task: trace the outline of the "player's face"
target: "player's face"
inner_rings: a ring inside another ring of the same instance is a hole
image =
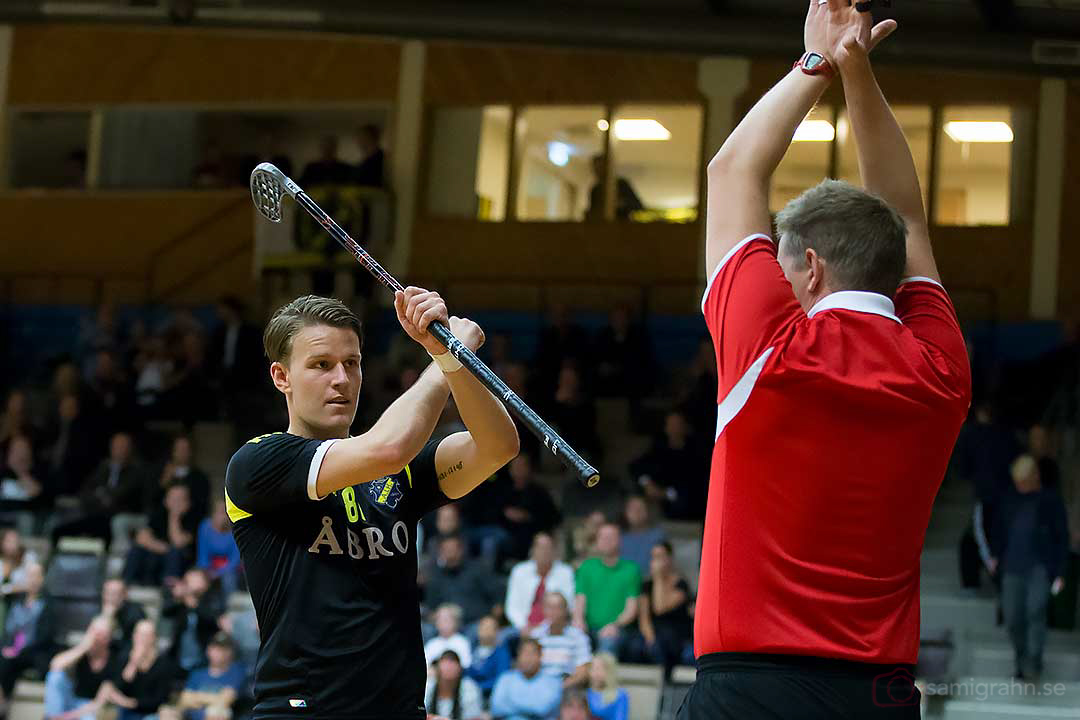
[[[299,420],[301,425],[312,431],[331,437],[346,437],[356,413],[358,396],[362,384],[359,339],[352,330],[322,325],[305,327],[294,336],[288,367],[283,373],[273,371],[275,383],[289,398],[291,419]]]

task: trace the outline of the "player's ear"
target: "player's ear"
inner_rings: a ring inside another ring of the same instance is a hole
[[[823,283],[824,264],[821,258],[813,248],[806,248],[806,264],[809,271],[807,285],[807,291],[812,294],[816,292],[822,287]]]
[[[287,392],[290,388],[289,376],[287,367],[282,362],[274,361],[270,367],[270,376],[276,388],[283,393]]]

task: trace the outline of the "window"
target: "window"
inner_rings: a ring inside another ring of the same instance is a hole
[[[509,106],[489,106],[485,107],[439,108],[434,112],[430,165],[428,173],[428,211],[434,215],[476,218],[483,220],[501,221],[505,219],[509,168],[509,151],[511,110]]]
[[[836,134],[834,109],[830,106],[817,106],[807,116],[796,132],[794,140],[774,174],[770,194],[769,205],[772,212],[778,212],[790,201],[806,190],[822,181],[829,174],[833,141]]]
[[[83,188],[87,181],[87,153],[91,115],[87,112],[16,112],[11,115],[11,185],[16,188]]]
[[[897,106],[892,109],[910,147],[923,196],[924,208],[927,207],[929,189],[932,113],[929,106]],[[836,137],[838,148],[837,178],[862,188],[862,183],[859,171],[855,139],[851,129],[847,111],[840,112],[836,128]]]
[[[517,175],[516,182],[516,218],[527,221],[579,221],[584,219],[591,205],[590,198],[598,184],[593,159],[603,156],[604,147],[603,122],[608,122],[602,106],[585,106],[563,107],[524,107],[519,113],[515,130]]]
[[[1010,221],[1011,190],[1015,141],[1021,141],[1013,132],[1017,127],[1015,114],[1010,107],[977,106],[965,107],[943,107],[939,131],[936,168],[937,176],[935,204],[935,223],[943,225],[1007,225]]]
[[[699,105],[625,105],[617,108],[611,121],[610,136],[611,167],[615,185],[613,189],[614,211],[608,215],[618,220],[691,222],[697,218],[700,186],[699,165],[701,152],[702,112]],[[589,214],[596,215],[595,208]]]

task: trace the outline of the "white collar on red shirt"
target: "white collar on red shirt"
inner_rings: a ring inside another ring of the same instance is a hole
[[[809,318],[813,318],[818,313],[830,310],[841,309],[873,314],[889,318],[900,324],[900,319],[896,316],[894,302],[889,298],[880,294],[861,291],[838,291],[825,296],[815,304],[807,314]]]

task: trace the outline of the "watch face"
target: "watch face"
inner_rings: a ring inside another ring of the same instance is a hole
[[[812,53],[808,54],[804,62],[804,67],[808,70],[812,70],[819,66],[823,62],[823,58],[820,54]]]

